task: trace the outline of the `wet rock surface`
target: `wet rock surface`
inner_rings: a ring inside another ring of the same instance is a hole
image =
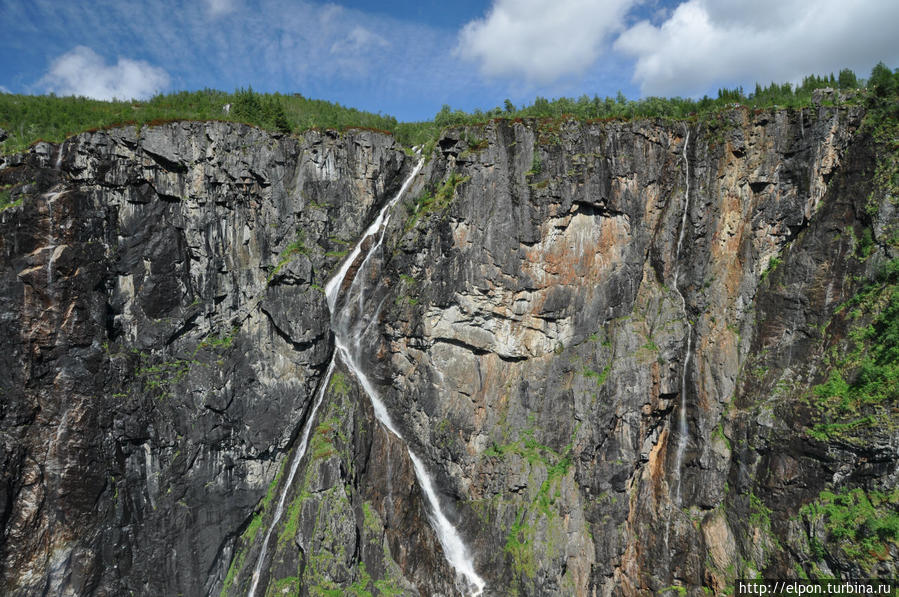
[[[827,492],[889,492],[897,485],[896,425],[880,425],[851,436],[821,436],[811,388],[827,379],[827,351],[847,350],[852,323],[841,309],[896,252],[887,239],[896,222],[890,197],[869,208],[875,155],[859,109],[821,107],[799,111],[731,111],[701,122],[500,121],[445,133],[392,217],[368,299],[377,318],[365,333],[365,367],[408,445],[436,478],[443,507],[464,538],[490,595],[721,594],[740,576],[896,576],[896,542],[861,560],[827,545],[826,519],[807,509]],[[404,443],[377,422],[365,393],[339,359],[333,377],[323,379],[334,349],[323,285],[414,164],[389,137],[368,131],[312,132],[296,140],[229,123],[175,123],[95,132],[5,158],[0,177],[23,202],[0,213],[0,351],[2,582],[7,594],[246,594],[277,500],[286,490],[284,515],[275,523],[257,594],[457,594],[453,571],[444,559]],[[289,487],[285,471],[305,425],[311,439]],[[686,405],[686,448],[679,454],[681,405]],[[324,383],[324,402],[311,422],[308,413]]]

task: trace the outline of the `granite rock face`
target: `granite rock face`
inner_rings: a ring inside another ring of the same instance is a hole
[[[815,432],[821,419],[808,395],[829,375],[827,352],[847,349],[853,324],[841,309],[895,254],[895,205],[871,185],[876,156],[858,109],[820,107],[798,111],[731,111],[704,122],[495,121],[481,127],[447,130],[393,212],[382,248],[349,269],[369,284],[363,365],[404,439],[377,422],[367,395],[341,358],[326,376],[335,349],[323,287],[359,236],[410,173],[415,162],[390,137],[369,131],[311,132],[297,140],[230,123],[181,123],[86,133],[57,146],[42,144],[0,163],[0,184],[11,184],[21,203],[0,212],[0,344],[0,458],[3,591],[11,595],[246,594],[257,571],[260,595],[372,594],[451,595],[460,590],[436,534],[407,450],[424,462],[491,595],[622,595],[726,592],[736,577],[834,574],[851,577],[896,576],[899,551],[888,535],[874,558],[832,549],[826,519],[809,510],[827,494],[861,489],[881,495],[898,485],[895,415],[850,437]],[[308,446],[294,472],[292,454],[308,431]],[[265,536],[268,554],[256,571]]]
[[[222,584],[233,545],[293,443],[332,352],[327,308],[321,288],[330,270],[393,189],[408,161],[389,139],[366,132],[345,135],[310,133],[301,139],[278,138],[249,127],[223,123],[183,123],[137,130],[133,128],[79,135],[59,147],[38,144],[28,155],[7,159],[3,181],[25,183],[26,201],[2,213],[2,364],[3,576],[7,594],[203,594]]]

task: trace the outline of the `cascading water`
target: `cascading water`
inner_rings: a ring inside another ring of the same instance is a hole
[[[54,262],[58,256],[59,248],[56,241],[55,230],[54,203],[57,198],[66,191],[48,193],[44,195],[46,201],[48,213],[47,250],[48,251],[47,266],[47,284],[48,288],[52,287],[54,275],[53,268]]]
[[[336,276],[329,281],[325,289],[332,316],[332,323],[337,349],[346,365],[354,374],[370,398],[375,414],[379,421],[399,439],[403,440],[401,433],[394,425],[386,408],[373,385],[361,368],[362,339],[369,326],[377,320],[381,305],[369,305],[370,294],[366,286],[367,279],[372,277],[372,257],[380,250],[390,215],[390,210],[403,194],[423,165],[420,161],[395,198],[388,204],[362,237]],[[458,532],[448,519],[442,509],[431,478],[420,459],[407,447],[418,482],[427,499],[430,510],[430,521],[437,534],[447,560],[457,573],[457,588],[467,595],[476,596],[482,593],[485,583],[475,572],[472,560]],[[336,309],[339,292],[349,268],[358,257],[364,240],[369,236],[377,234],[377,239],[369,249],[347,290],[343,308]]]
[[[691,355],[691,347],[693,327],[689,320],[686,308],[685,298],[678,288],[678,282],[680,266],[679,258],[686,228],[690,197],[689,163],[687,154],[690,132],[685,128],[685,137],[683,155],[685,170],[685,198],[674,262],[673,288],[680,298],[682,315],[687,327],[686,347],[680,385],[680,400],[678,418],[678,439],[675,462],[675,473],[676,485],[675,502],[679,507],[682,501],[681,494],[681,469],[688,438],[688,429],[686,409],[687,405],[686,399],[687,377]]]
[[[65,143],[64,140],[59,146],[57,152],[57,156],[55,160],[54,167],[57,171],[61,170],[62,163]]]
[[[272,534],[283,513],[288,491],[291,486],[297,470],[307,448],[314,418],[322,402],[328,382],[335,366],[336,354],[331,360],[312,409],[309,414],[302,436],[301,441],[295,452],[294,457],[290,465],[289,473],[275,510],[272,522],[266,532],[253,574],[251,586],[248,593],[248,597],[254,597],[259,581],[267,552],[267,548]]]
[[[267,532],[254,570],[252,584],[247,596],[254,597],[264,563],[270,537],[282,514],[286,497],[296,471],[305,451],[315,415],[321,403],[338,355],[355,376],[369,397],[377,419],[400,440],[404,441],[373,385],[361,367],[361,341],[365,332],[378,316],[382,304],[369,305],[370,294],[366,287],[366,278],[372,276],[372,257],[381,247],[391,211],[420,171],[424,161],[420,160],[397,194],[381,211],[373,223],[369,226],[335,275],[326,283],[325,292],[331,315],[331,323],[336,349],[313,408],[306,422],[302,440],[291,463],[291,468],[271,524]],[[475,572],[473,562],[458,532],[443,512],[431,478],[420,459],[407,447],[417,480],[425,495],[430,509],[429,519],[443,548],[445,557],[457,573],[456,584],[460,591],[471,597],[482,595],[485,583]],[[341,308],[337,310],[337,301],[350,268],[357,261],[366,240],[377,236],[376,240],[367,250],[365,258],[353,276]]]

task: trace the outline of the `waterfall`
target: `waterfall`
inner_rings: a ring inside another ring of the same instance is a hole
[[[59,256],[56,251],[60,250],[56,240],[55,229],[55,220],[53,202],[66,191],[59,191],[44,194],[46,201],[48,211],[47,248],[48,257],[47,260],[47,286],[48,290],[52,286],[54,277],[53,266],[53,262]]]
[[[676,491],[676,502],[679,507],[682,501],[681,492],[681,469],[688,438],[688,427],[686,410],[687,406],[686,396],[687,382],[687,377],[691,355],[691,347],[693,327],[689,320],[686,308],[685,298],[678,288],[678,281],[680,270],[680,255],[686,227],[690,201],[690,192],[689,163],[687,153],[690,133],[685,124],[685,138],[683,152],[683,157],[685,168],[685,183],[684,204],[675,256],[673,280],[673,288],[680,298],[682,315],[687,326],[686,347],[680,385],[680,399],[678,419],[678,442],[676,452],[675,467]]]
[[[362,237],[337,274],[327,283],[325,290],[332,316],[332,323],[337,349],[345,363],[355,376],[369,397],[377,420],[400,440],[404,441],[402,435],[394,424],[385,405],[361,366],[362,347],[361,341],[368,328],[377,320],[381,305],[370,305],[367,281],[373,276],[371,259],[381,248],[392,207],[404,193],[424,164],[421,159],[399,193],[383,210]],[[407,447],[417,480],[424,493],[430,510],[429,518],[443,549],[445,557],[457,573],[456,584],[460,591],[473,597],[482,594],[485,583],[475,572],[473,562],[461,537],[443,511],[432,480],[421,460]],[[377,234],[377,239],[370,248],[346,291],[343,308],[337,309],[336,303],[347,272],[358,256],[365,238]]]
[[[254,597],[264,563],[270,537],[283,512],[283,507],[295,473],[305,452],[314,417],[321,403],[338,355],[357,379],[370,399],[375,415],[382,425],[400,440],[404,441],[373,385],[361,367],[361,340],[366,330],[377,320],[382,305],[368,305],[370,297],[366,283],[367,277],[371,276],[370,258],[380,250],[392,209],[404,194],[422,168],[425,160],[421,159],[404,182],[399,192],[386,204],[372,224],[367,228],[337,272],[325,285],[325,293],[331,316],[331,326],[334,336],[336,349],[313,408],[305,424],[302,441],[297,449],[272,522],[267,532],[254,570],[252,584],[247,597]],[[486,583],[475,572],[473,562],[460,535],[443,512],[431,478],[420,459],[407,447],[417,480],[427,500],[429,511],[429,520],[437,535],[447,560],[456,572],[456,585],[464,594],[474,597],[481,595]],[[365,241],[371,237],[377,239],[367,250],[364,260],[353,275],[342,306],[337,310],[337,301],[350,268],[358,259]]]
[[[267,548],[272,534],[283,513],[288,492],[306,450],[313,425],[314,418],[321,404],[332,372],[335,366],[336,355],[331,360],[315,401],[304,427],[301,441],[294,454],[287,479],[282,490],[272,521],[267,530],[253,573],[251,586],[248,593],[248,597],[254,597],[259,581],[267,552]]]
[[[58,146],[57,156],[55,160],[54,167],[57,171],[61,170],[65,140]]]

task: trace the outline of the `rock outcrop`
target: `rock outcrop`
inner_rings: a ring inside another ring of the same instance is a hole
[[[406,448],[411,448],[436,479],[444,509],[462,535],[490,595],[723,594],[737,577],[897,576],[899,529],[879,526],[899,505],[895,402],[842,412],[821,405],[840,353],[868,346],[860,328],[880,329],[885,299],[858,300],[852,317],[843,305],[895,282],[896,217],[894,201],[872,182],[877,156],[859,108],[820,107],[796,111],[730,111],[700,122],[501,121],[445,132],[391,218],[368,299],[374,320],[364,333],[364,365],[405,441],[379,425],[366,394],[344,362],[326,375],[334,350],[323,286],[380,208],[398,189],[416,161],[385,134],[310,132],[297,140],[230,123],[179,123],[81,134],[58,146],[43,143],[0,163],[0,179],[21,200],[0,213],[0,388],[1,586],[9,595],[247,594],[265,533],[271,534],[257,595],[376,594],[454,595],[458,584],[436,536]],[[871,506],[870,540],[859,551],[837,548],[829,505],[862,503]],[[305,429],[310,440],[291,484],[285,471]],[[314,418],[309,416],[319,391],[324,397]],[[349,275],[373,275],[357,263]]]

